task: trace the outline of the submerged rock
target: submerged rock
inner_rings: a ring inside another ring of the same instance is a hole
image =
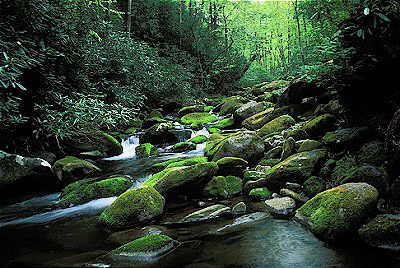
[[[118,259],[122,258],[137,259],[143,259],[152,258],[165,253],[173,249],[178,242],[169,237],[165,235],[155,234],[151,234],[123,245],[114,250],[109,253],[113,259]]]
[[[379,215],[367,224],[361,227],[358,232],[362,240],[372,246],[376,247],[392,249],[400,250],[400,215],[384,214],[383,215]]]
[[[318,237],[329,240],[343,239],[350,233],[356,231],[362,225],[363,221],[375,211],[379,193],[374,187],[366,183],[348,183],[318,194],[302,206],[295,215],[295,220],[304,225]]]
[[[101,171],[101,169],[93,164],[87,161],[72,156],[68,156],[55,162],[52,168],[54,173],[56,174],[58,178],[64,182],[69,183],[85,178],[88,175],[95,172]]]
[[[146,222],[154,218],[162,213],[164,209],[165,201],[164,197],[152,187],[147,185],[143,185],[135,188],[135,189],[128,191],[119,196],[113,203],[102,212],[99,219],[99,223],[114,229],[120,229],[136,225],[136,224]]]

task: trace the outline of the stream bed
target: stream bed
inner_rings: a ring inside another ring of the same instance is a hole
[[[240,221],[233,219],[222,218],[211,221],[184,225],[168,224],[170,219],[179,218],[199,208],[199,200],[188,200],[167,204],[165,216],[159,220],[158,225],[142,226],[110,236],[111,232],[97,224],[97,219],[103,210],[118,197],[103,198],[65,209],[51,209],[52,205],[57,202],[60,192],[36,197],[26,201],[0,208],[0,266],[82,267],[87,263],[103,263],[101,256],[117,247],[116,240],[120,241],[130,237],[139,236],[144,232],[161,232],[177,239],[181,243],[174,251],[158,258],[145,261],[122,261],[107,263],[105,267],[226,267],[400,267],[400,257],[398,253],[364,247],[358,242],[339,247],[330,246],[314,237],[310,232],[294,221],[278,219],[266,214],[256,214],[257,217]],[[96,175],[104,178],[113,174],[123,174],[130,175],[136,180],[135,187],[140,185],[152,175],[151,166],[155,163],[178,157],[186,158],[203,155],[205,144],[198,145],[196,150],[183,153],[169,153],[167,148],[162,149],[159,156],[137,160],[133,151],[138,144],[138,136],[132,136],[123,142],[124,152],[120,156],[96,161],[96,165],[102,168],[102,172]],[[247,202],[246,197],[239,197],[228,202],[229,205],[239,201]],[[255,204],[248,207],[251,212],[260,211]],[[203,130],[191,135],[205,134]],[[205,200],[209,205],[216,201]]]

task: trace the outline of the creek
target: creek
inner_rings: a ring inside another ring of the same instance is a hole
[[[316,238],[299,224],[291,220],[278,219],[266,214],[256,217],[239,221],[232,219],[223,218],[212,221],[184,225],[168,224],[171,219],[177,219],[199,208],[198,204],[199,200],[185,200],[167,205],[165,217],[146,229],[161,230],[168,235],[174,236],[183,243],[172,252],[159,258],[146,261],[113,262],[110,267],[155,267],[206,267],[236,267],[241,266],[250,267],[395,267],[394,263],[399,263],[398,254],[364,247],[357,242],[339,247],[329,246]],[[0,253],[0,266],[82,266],[85,262],[101,263],[96,258],[117,247],[108,239],[111,233],[97,224],[97,219],[103,210],[118,197],[102,198],[85,204],[63,209],[51,209],[52,205],[57,202],[60,192],[36,197],[26,201],[1,207],[0,212]],[[205,144],[197,145],[196,150],[182,153],[170,153],[167,148],[161,148],[159,156],[142,159],[137,159],[134,152],[139,143],[138,135],[134,135],[122,142],[124,150],[122,155],[96,161],[96,165],[102,168],[102,172],[95,176],[104,177],[114,174],[130,174],[136,181],[133,187],[139,186],[152,175],[151,166],[155,163],[178,157],[186,158],[203,155]],[[131,230],[133,235],[140,234],[144,225]],[[246,197],[236,197],[229,204],[243,200],[247,202]],[[199,134],[209,135],[204,129],[198,132],[193,132],[191,136]],[[249,210],[257,211],[257,205],[250,206]],[[210,200],[203,200],[208,204],[216,203]]]

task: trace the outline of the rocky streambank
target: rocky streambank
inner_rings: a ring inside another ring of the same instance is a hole
[[[385,130],[349,123],[347,110],[340,104],[336,93],[327,91],[315,84],[298,79],[293,81],[279,81],[267,82],[238,92],[237,96],[208,98],[189,106],[182,107],[167,115],[162,109],[143,114],[132,120],[132,126],[119,132],[107,133],[100,131],[85,133],[66,142],[64,154],[43,152],[41,157],[27,157],[1,152],[0,159],[1,181],[0,190],[4,193],[3,200],[14,194],[32,193],[33,189],[46,190],[63,189],[58,202],[53,205],[53,209],[74,207],[100,198],[119,196],[98,217],[98,227],[109,233],[115,249],[90,261],[86,265],[113,265],[126,262],[131,258],[146,261],[169,254],[186,242],[201,237],[224,233],[244,223],[272,217],[296,221],[312,232],[316,237],[329,243],[338,244],[356,240],[370,247],[399,250],[400,179],[398,169],[400,112],[396,112]],[[136,148],[136,159],[157,158],[161,152],[178,153],[193,151],[204,145],[202,155],[194,157],[174,158],[154,164],[151,168],[153,175],[138,186],[134,177],[124,174],[113,174],[105,178],[100,176],[102,167],[96,160],[120,155],[123,151],[121,141],[132,135],[137,135],[140,142]],[[217,228],[212,224],[198,232],[186,235],[172,231],[177,226],[208,225],[217,219],[227,219],[231,223]],[[135,235],[126,234],[138,227],[149,231],[143,232],[132,231]],[[191,132],[203,130],[201,134],[191,137]]]

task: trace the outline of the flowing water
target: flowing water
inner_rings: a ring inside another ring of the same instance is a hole
[[[179,218],[198,208],[196,201],[186,200],[167,206],[167,212],[159,225],[144,228],[139,227],[130,231],[128,237],[135,237],[146,229],[164,233],[184,242],[171,253],[151,261],[108,262],[106,266],[119,267],[129,266],[160,267],[272,267],[400,267],[399,253],[361,247],[358,242],[339,248],[331,247],[318,240],[308,231],[294,221],[277,219],[263,213],[250,217],[235,219],[219,219],[209,222],[185,225],[167,224],[169,220]],[[0,207],[0,266],[81,266],[88,262],[103,263],[102,255],[115,248],[117,244],[110,242],[110,232],[97,224],[97,219],[101,212],[118,197],[113,197],[98,199],[85,204],[65,209],[51,209],[52,205],[57,202],[60,193],[36,197],[21,203]],[[96,164],[102,168],[102,172],[97,176],[104,177],[114,174],[132,175],[136,182],[133,187],[139,186],[152,175],[151,164],[178,157],[186,158],[203,155],[205,144],[199,144],[195,150],[183,153],[168,153],[169,147],[160,148],[160,156],[143,159],[136,159],[134,150],[139,143],[138,135],[134,135],[122,142],[124,150],[121,155],[97,161]],[[210,134],[204,129],[193,133],[191,137],[200,134]],[[127,234],[122,232],[119,239],[126,239]]]

